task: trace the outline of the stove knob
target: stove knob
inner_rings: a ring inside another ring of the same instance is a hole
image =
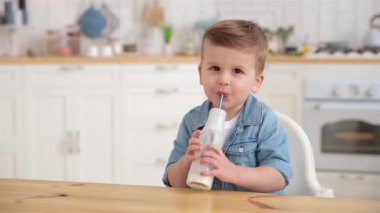
[[[332,97],[339,97],[341,95],[341,91],[340,91],[339,87],[334,87],[331,91],[331,93],[330,93]]]
[[[358,85],[357,84],[353,84],[349,86],[350,92],[352,97],[353,96],[358,96],[360,93],[360,89]]]
[[[370,98],[372,98],[374,95],[374,88],[373,87],[369,87],[371,88],[366,89],[364,93],[365,97]]]
[[[319,103],[318,103],[314,105],[313,105],[312,109],[315,111],[320,111],[321,107]]]

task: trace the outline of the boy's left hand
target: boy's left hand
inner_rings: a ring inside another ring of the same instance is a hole
[[[208,164],[212,170],[204,172],[201,172],[201,175],[208,176],[214,176],[221,180],[221,181],[231,183],[236,179],[237,171],[236,173],[237,167],[237,166],[230,161],[225,155],[221,149],[216,146],[212,144],[210,144],[203,153],[201,157],[200,162],[202,164]]]

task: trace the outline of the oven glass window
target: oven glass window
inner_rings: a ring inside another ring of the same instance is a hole
[[[345,120],[332,123],[328,123],[323,125],[321,135],[322,133],[322,152],[329,153],[346,153],[369,154],[380,154],[380,126],[357,120]]]

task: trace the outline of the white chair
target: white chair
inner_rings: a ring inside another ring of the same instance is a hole
[[[285,114],[280,112],[275,112],[279,122],[286,132],[288,137],[288,144],[290,159],[291,166],[293,171],[293,176],[291,180],[289,185],[285,189],[285,193],[293,195],[308,195],[320,197],[334,197],[333,189],[321,186],[318,180],[316,175],[314,158],[312,148],[309,139],[304,131],[295,121]]]

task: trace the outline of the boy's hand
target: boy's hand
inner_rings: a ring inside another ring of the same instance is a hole
[[[188,142],[188,146],[186,151],[186,155],[189,160],[190,158],[190,161],[197,160],[195,159],[199,158],[199,154],[197,157],[195,154],[196,152],[200,152],[202,147],[202,141],[200,140],[200,136],[202,132],[201,130],[195,130],[192,135]]]
[[[212,168],[211,170],[206,172],[202,172],[201,175],[210,176],[214,176],[221,180],[225,182],[232,183],[236,180],[237,171],[237,166],[230,161],[224,154],[222,150],[216,146],[212,144],[207,147],[205,152],[202,154],[200,163],[203,164],[207,164]]]

